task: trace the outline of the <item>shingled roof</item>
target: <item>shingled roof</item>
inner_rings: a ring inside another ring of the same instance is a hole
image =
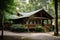
[[[11,15],[10,15],[8,19],[18,19],[22,18],[29,17],[32,15],[36,14],[41,11],[42,11],[46,12],[46,17],[48,14],[48,19],[49,17],[54,18],[52,16],[47,13],[44,9],[40,9],[32,12],[26,13],[18,12],[23,16]],[[45,13],[44,12],[44,14],[45,14]]]

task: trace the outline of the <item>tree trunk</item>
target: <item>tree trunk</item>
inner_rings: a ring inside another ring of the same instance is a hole
[[[54,1],[55,7],[55,26],[54,35],[57,36],[58,34],[58,0],[56,0]]]
[[[3,36],[4,24],[4,11],[2,12],[1,10],[2,17],[1,21],[2,19],[2,28],[1,35],[1,39],[3,40]]]

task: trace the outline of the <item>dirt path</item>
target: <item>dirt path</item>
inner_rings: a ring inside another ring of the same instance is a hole
[[[22,36],[22,38],[27,38],[35,40],[60,40],[60,38],[58,37],[52,36],[51,34],[47,33],[17,33],[6,31],[4,31],[4,35],[7,36]],[[1,30],[0,33],[1,35]]]

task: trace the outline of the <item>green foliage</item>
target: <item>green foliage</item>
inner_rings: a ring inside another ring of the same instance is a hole
[[[11,5],[12,7],[14,3],[13,1],[15,0],[0,0],[0,10],[3,10],[1,9],[6,10],[8,7],[9,9]]]
[[[36,25],[35,28],[42,28],[42,26],[40,26]]]
[[[23,2],[23,4],[19,6],[20,10],[20,12],[29,12],[40,9],[44,6],[48,4],[47,3],[48,0],[29,0],[29,3],[28,4],[24,4]],[[20,3],[21,3],[21,2],[20,1]]]
[[[8,14],[13,14],[17,13],[16,6],[20,5],[18,4],[20,3],[15,3],[14,0],[0,0],[0,11],[3,11],[1,10],[6,11],[3,13],[8,12]]]
[[[44,29],[42,29],[42,26],[37,26],[39,25],[35,26],[35,32],[44,32]]]
[[[24,25],[20,24],[14,24],[10,27],[13,29],[16,29],[25,28]]]
[[[16,0],[0,0],[0,11],[4,12],[1,10],[3,9],[4,10],[5,20],[7,20],[8,22],[7,15],[13,14],[12,15],[17,13],[18,12],[29,12],[40,9],[44,7],[46,8],[44,9],[49,11],[47,12],[51,15],[54,15],[54,1],[52,0],[50,0],[50,4],[49,2],[47,3],[48,0],[29,0],[29,3],[28,4],[24,4],[23,2],[23,5],[20,1]],[[19,9],[18,11],[16,8],[17,6]],[[60,11],[60,6],[59,9]],[[48,7],[47,8],[47,6],[48,6]],[[59,11],[59,13],[60,13],[60,12]],[[2,16],[2,15],[1,14],[1,16]],[[8,18],[9,18],[9,17],[8,16]]]
[[[60,20],[60,0],[58,0],[58,16]]]
[[[21,1],[20,4],[20,6],[18,6],[20,12],[29,12],[37,10],[43,8],[48,11],[49,14],[54,15],[54,4],[53,0],[47,1],[49,0],[29,0],[29,3],[28,4],[24,4],[23,2],[23,5]]]
[[[24,25],[22,24],[13,24],[10,28],[11,31],[20,32],[25,32],[26,30]]]
[[[10,17],[6,15],[8,15],[12,14],[16,14],[17,13],[16,6],[20,5],[18,4],[20,3],[15,3],[14,0],[0,0],[0,19],[2,19],[3,20],[4,18],[4,22],[8,22],[8,19],[7,19],[8,18]],[[6,16],[8,17],[6,18],[6,17]],[[2,20],[0,20],[0,21],[1,21]]]

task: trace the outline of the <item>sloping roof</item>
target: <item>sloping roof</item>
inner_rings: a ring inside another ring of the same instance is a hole
[[[41,14],[43,18],[52,19],[54,18],[49,14],[47,13],[49,12],[47,12],[43,9],[34,14],[36,15],[37,15],[37,14],[41,16]]]
[[[9,18],[7,19],[16,19],[21,18],[28,17],[36,13],[41,10],[43,9],[40,9],[32,12],[26,13],[19,12],[22,16],[13,15],[9,15]]]
[[[32,12],[26,13],[18,12],[23,16],[11,15],[10,15],[8,19],[18,19],[26,17],[30,17],[31,15],[35,14],[40,11],[44,9],[40,9]]]

